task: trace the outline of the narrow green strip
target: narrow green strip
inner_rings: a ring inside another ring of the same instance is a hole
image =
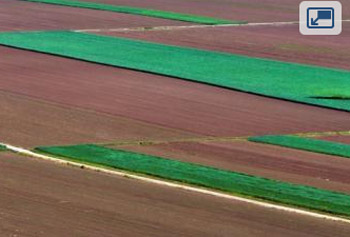
[[[220,24],[245,24],[248,22],[242,21],[234,21],[195,15],[164,11],[144,8],[140,8],[125,6],[110,5],[99,3],[79,1],[63,0],[24,0],[24,1],[41,3],[59,5],[91,9],[107,11],[129,14],[146,16],[150,17],[161,18],[180,21],[191,22],[201,24],[215,25]]]
[[[83,60],[170,76],[239,90],[267,96],[350,111],[350,100],[338,100],[313,98],[319,95],[330,94],[334,92],[338,96],[342,94],[348,94],[350,90],[350,72],[348,71],[261,59],[232,54],[222,53],[146,42],[121,38],[65,31],[52,31],[54,32],[0,33],[0,44]]]
[[[328,141],[299,137],[298,136],[280,135],[272,136],[274,135],[269,135],[267,136],[251,137],[247,140],[254,142],[264,143],[281,146],[291,148],[319,153],[338,156],[350,158],[350,145],[339,143]]]
[[[5,146],[1,145],[0,146],[0,151],[6,151],[7,149]]]
[[[312,187],[292,184],[234,172],[188,163],[147,155],[125,151],[112,149],[94,145],[77,145],[73,146],[39,147],[35,150],[60,157],[65,157],[72,160],[115,168],[154,176],[166,179],[210,188],[223,191],[277,202],[285,204],[289,204],[321,211],[350,216],[350,195],[325,190],[317,189]]]

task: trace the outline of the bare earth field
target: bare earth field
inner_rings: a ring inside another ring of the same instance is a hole
[[[58,57],[0,46],[0,141],[27,148],[44,145],[90,143],[104,143],[114,147],[227,169],[280,180],[350,193],[349,159],[248,142],[221,142],[222,137],[234,137],[260,135],[339,131],[350,131],[349,113],[262,97],[187,81]],[[350,225],[293,214],[147,183],[51,163],[6,152],[0,152],[0,236],[244,236],[309,236],[349,236]],[[126,37],[170,44],[329,67],[349,69],[350,51],[350,23],[344,23],[343,35],[335,37],[301,37],[296,25],[250,26],[132,32],[98,32],[105,35]],[[107,12],[9,0],[0,0],[0,31],[60,30],[75,29],[106,29],[189,25],[189,23]],[[254,22],[297,21],[299,1],[255,0],[154,0],[150,1],[132,0],[90,0],[110,4],[135,6]],[[201,141],[183,142],[187,139],[199,139],[204,136],[216,137],[217,141],[207,142]],[[321,139],[350,143],[348,137],[334,136]],[[350,19],[350,5],[343,3],[344,19]],[[160,141],[160,144],[134,145],[138,141]],[[129,141],[130,145],[121,146],[116,144]]]
[[[25,147],[31,147],[43,145],[67,144],[105,142],[115,140],[135,140],[162,139],[193,137],[192,134],[130,119],[118,116],[111,116],[107,114],[103,114],[89,110],[82,110],[77,108],[45,102],[25,96],[17,95],[0,91],[0,110],[1,124],[0,128],[1,134],[1,141],[7,143]]]
[[[0,153],[0,232],[2,236],[102,236],[125,236],[165,236],[195,236],[232,236],[236,235],[244,237],[252,236],[282,236],[313,236],[348,236],[350,229],[349,225],[280,212],[264,208],[248,205],[238,202],[215,198],[180,190],[123,178],[110,176],[84,170],[57,165],[50,162],[21,157],[12,154]]]
[[[333,136],[329,137],[323,137],[320,139],[324,140],[337,142],[341,143],[350,144],[350,136]]]

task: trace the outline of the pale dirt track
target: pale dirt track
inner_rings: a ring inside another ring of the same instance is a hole
[[[149,236],[246,236],[282,236],[313,236],[348,236],[350,226],[338,223],[291,214],[276,211],[212,197],[141,182],[58,165],[48,162],[4,153],[0,153],[0,187],[1,191],[0,200],[0,233],[4,236]]]
[[[180,80],[8,48],[0,46],[0,142],[27,147],[43,145],[125,141],[130,140],[158,140],[167,141],[208,135],[215,136],[238,136],[350,130],[350,117],[348,113],[261,97]],[[0,236],[11,236],[146,236],[348,236],[350,226],[267,209],[131,180],[53,164],[0,152]],[[348,169],[349,161],[344,159],[281,148],[245,143],[185,143],[125,148],[247,173],[346,192],[350,192]],[[1,22],[0,31],[54,29],[114,28],[144,26],[179,25],[179,22],[104,12],[5,0],[1,0],[0,17]],[[151,40],[193,46],[196,39],[196,47],[231,52],[233,45],[242,43],[221,38],[225,34],[219,30],[207,31],[206,38],[195,30],[192,35],[178,32],[182,39],[176,38],[176,32],[160,33],[159,38],[151,36],[154,32],[136,33],[135,38],[151,38]],[[276,1],[264,1],[259,4],[250,1],[246,3],[239,1],[234,11],[241,14],[237,19],[250,16],[250,20],[294,20],[296,11],[289,3],[281,6],[282,14],[271,14],[271,7]],[[217,11],[231,5],[232,1],[226,0],[215,6],[204,0],[202,7],[184,7],[188,4],[198,6],[194,1],[178,2],[173,10],[203,14],[211,9],[211,16],[226,17],[231,10]],[[114,1],[113,3],[155,7],[166,10],[172,6],[168,0],[146,1],[127,1]],[[241,28],[240,33],[250,35],[257,39],[254,49],[258,49],[264,40],[270,42],[278,32],[269,29],[267,33],[245,31]],[[348,62],[347,54],[341,58],[338,40],[331,40],[328,47],[335,52],[332,63],[339,62],[343,69]],[[292,47],[290,55],[282,56],[287,51],[278,51],[275,56],[302,60],[303,52]],[[329,54],[315,51],[315,57],[304,59],[312,63]],[[302,41],[300,45],[308,45],[308,41]],[[226,36],[233,36],[230,29]],[[283,40],[276,37],[276,44]]]

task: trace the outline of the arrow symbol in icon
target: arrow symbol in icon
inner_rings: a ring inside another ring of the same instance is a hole
[[[315,26],[319,25],[318,22],[319,18],[318,17],[315,21],[314,18],[311,18],[311,25]]]

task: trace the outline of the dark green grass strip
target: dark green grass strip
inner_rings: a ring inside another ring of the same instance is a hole
[[[2,151],[6,151],[7,150],[5,146],[1,145],[0,146],[0,153]]]
[[[254,142],[265,143],[280,146],[291,148],[319,153],[338,156],[350,158],[350,145],[328,141],[300,137],[296,136],[284,135],[268,135],[266,136],[251,137],[247,140]]]
[[[234,172],[222,170],[195,164],[166,159],[158,157],[120,150],[116,150],[99,146],[86,144],[88,145],[83,145],[48,147],[37,147],[36,151],[53,155],[59,157],[64,157],[76,161],[120,169],[129,171],[158,177],[169,180],[182,182],[218,190],[277,202],[342,215],[350,215],[350,195],[319,189],[307,186],[297,185]]]
[[[88,2],[81,1],[61,0],[24,0],[22,1],[35,2],[49,4],[59,5],[73,7],[101,10],[122,13],[129,14],[146,16],[151,17],[168,19],[173,20],[189,22],[201,24],[215,25],[220,24],[245,24],[248,22],[242,21],[234,21],[203,16],[202,16],[172,12],[142,8],[133,7],[125,6],[109,5],[100,3]]]
[[[326,68],[255,58],[232,54],[201,50],[191,48],[172,46],[122,38],[102,36],[90,34],[65,31],[54,31],[50,32],[34,32],[0,33],[0,44],[25,49],[98,63],[142,71],[184,79],[261,95],[344,110],[350,111],[350,100],[333,100],[313,98],[320,95],[347,95],[350,90],[350,71]]]

